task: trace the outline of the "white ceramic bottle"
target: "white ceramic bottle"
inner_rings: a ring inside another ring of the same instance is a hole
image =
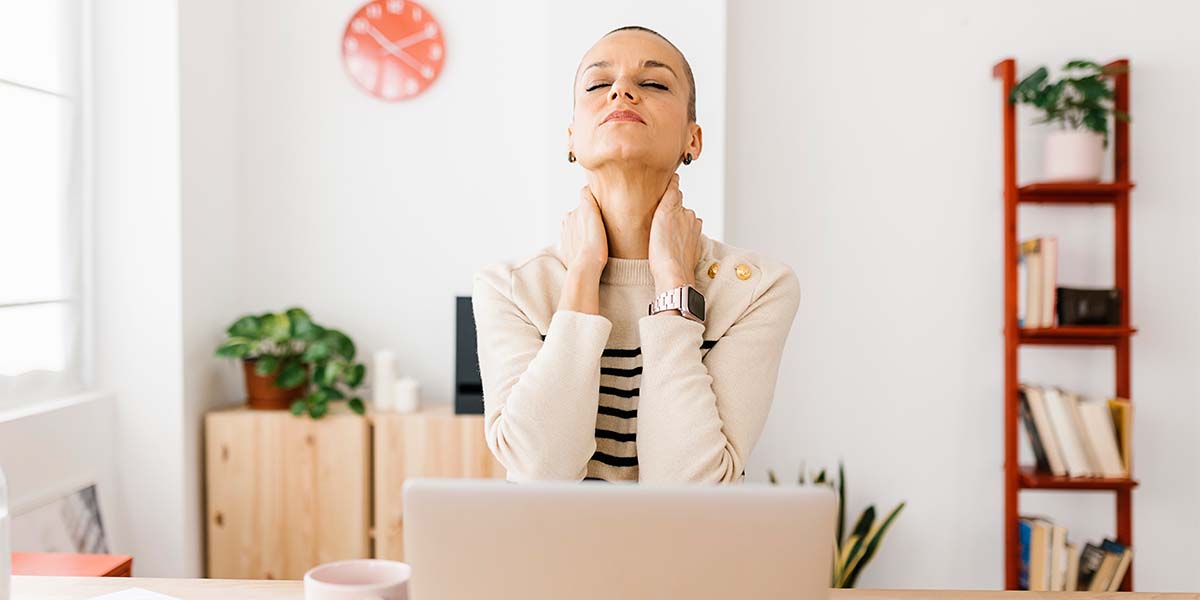
[[[9,507],[7,497],[7,490],[5,477],[2,469],[0,469],[0,600],[9,600],[10,596],[11,556],[9,525]]]

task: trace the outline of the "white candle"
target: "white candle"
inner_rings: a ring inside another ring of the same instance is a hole
[[[376,409],[382,411],[392,410],[393,400],[393,387],[395,380],[395,356],[393,352],[385,349],[374,352],[372,374],[372,400]]]
[[[414,379],[409,377],[405,377],[398,380],[394,383],[390,407],[397,412],[408,413],[417,411],[419,407],[419,383]]]

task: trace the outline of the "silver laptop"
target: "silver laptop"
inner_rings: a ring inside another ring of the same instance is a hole
[[[828,596],[835,529],[836,497],[830,489],[745,484],[730,486],[686,485],[675,486],[610,484],[602,482],[516,484],[493,480],[411,479],[403,485],[405,559],[413,568],[411,591],[413,600],[561,600],[670,599],[706,600],[753,599],[825,600]]]

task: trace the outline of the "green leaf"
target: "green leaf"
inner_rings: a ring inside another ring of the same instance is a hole
[[[260,336],[260,319],[255,316],[245,316],[240,318],[227,328],[227,333],[232,337],[257,338]]]
[[[300,399],[293,402],[290,408],[292,414],[298,416],[304,412],[307,405],[305,401]]]
[[[264,356],[257,359],[255,369],[255,373],[261,376],[269,375],[275,371],[279,363],[278,358],[273,356]]]
[[[276,385],[281,388],[286,389],[292,389],[302,384],[307,376],[307,372],[303,365],[294,359],[289,359],[282,366],[276,380]]]
[[[242,358],[246,356],[252,347],[252,344],[244,338],[232,338],[222,343],[216,350],[216,355],[222,357]]]
[[[290,335],[290,321],[285,314],[277,313],[266,315],[262,322],[262,328],[261,332],[263,337],[277,341],[285,341]]]
[[[317,362],[327,359],[332,353],[332,348],[325,340],[315,342],[308,347],[303,354],[301,360],[304,362]]]
[[[325,402],[317,402],[309,405],[308,408],[309,415],[314,419],[319,419],[326,415],[328,411],[328,404]]]
[[[357,388],[362,382],[366,373],[366,369],[365,365],[361,363],[356,363],[351,369],[346,378],[346,384],[351,388]]]
[[[333,351],[347,360],[351,360],[354,358],[356,351],[354,344],[350,338],[340,331],[333,329],[327,329],[325,333],[325,341],[332,347]]]
[[[302,340],[311,341],[318,339],[323,333],[323,329],[314,323],[309,316],[303,309],[297,308],[290,308],[286,313],[290,322],[291,330],[291,337]]]
[[[348,403],[349,408],[354,412],[359,415],[365,415],[365,407],[362,400],[358,397],[354,397],[349,400]]]
[[[814,483],[818,484],[822,484],[826,483],[826,470],[822,469],[818,474],[814,482]]]
[[[894,521],[905,506],[905,502],[900,502],[889,514],[879,526],[874,529],[869,537],[869,542],[866,547],[861,558],[850,572],[847,582],[847,587],[853,587],[859,575],[873,557],[884,536]]]
[[[841,460],[839,460],[838,489],[838,507],[837,530],[836,534],[839,541],[843,539],[844,532],[845,512],[845,500],[846,496],[845,487],[845,479],[844,466]]]
[[[322,385],[319,388],[323,394],[325,399],[330,400],[339,400],[345,398],[345,396],[341,391],[334,387]]]
[[[333,361],[325,363],[325,369],[323,370],[322,377],[318,382],[327,385],[333,385],[342,373],[342,363],[339,361]]]

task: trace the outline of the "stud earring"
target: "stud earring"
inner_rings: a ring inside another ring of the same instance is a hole
[[[572,154],[574,153],[569,151],[568,156],[568,163],[572,163],[576,162],[576,158],[574,154]]]
[[[687,153],[684,158],[683,163],[685,165],[690,165],[693,159],[691,154]]]

